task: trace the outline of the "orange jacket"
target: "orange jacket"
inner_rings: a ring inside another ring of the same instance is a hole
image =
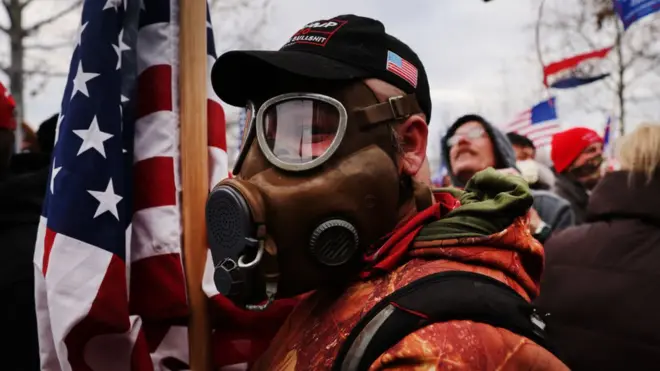
[[[253,366],[253,370],[295,371],[312,370],[330,370],[343,341],[363,315],[385,296],[415,280],[433,273],[451,270],[469,271],[487,275],[508,285],[529,301],[537,295],[543,263],[543,248],[529,233],[526,217],[519,217],[511,226],[500,232],[489,236],[416,242],[407,248],[408,261],[387,274],[352,284],[340,297],[321,291],[313,293],[297,306],[272,341],[270,347]],[[504,329],[470,321],[461,320],[432,324],[409,335],[378,358],[371,366],[372,370],[568,370],[564,364],[544,348],[525,338]]]

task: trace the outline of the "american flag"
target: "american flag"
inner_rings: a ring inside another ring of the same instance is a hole
[[[162,370],[188,364],[187,319],[188,312],[181,256],[181,230],[179,148],[179,0],[84,0],[77,44],[71,59],[69,74],[62,101],[50,174],[35,250],[35,291],[42,370]],[[207,104],[211,185],[228,175],[224,113],[208,82]],[[207,31],[209,73],[216,56],[209,17]]]
[[[514,120],[504,126],[503,128],[505,132],[514,132],[524,136],[531,140],[537,148],[551,144],[552,136],[561,130],[561,127],[557,120],[557,116],[555,107],[555,96],[537,104],[530,109],[519,113]]]
[[[620,170],[620,164],[617,158],[616,159],[615,149],[616,125],[611,115],[608,118],[605,125],[603,139],[603,151],[605,159],[606,165],[603,169],[607,171],[613,171]]]
[[[418,77],[418,71],[416,67],[406,60],[401,57],[397,54],[391,51],[388,51],[387,58],[386,69],[402,78],[412,85],[413,87],[417,87]]]

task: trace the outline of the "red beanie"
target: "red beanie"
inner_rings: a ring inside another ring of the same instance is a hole
[[[573,163],[583,150],[591,144],[597,142],[603,142],[603,139],[594,131],[587,128],[580,127],[574,128],[555,134],[552,139],[551,146],[551,158],[557,173],[561,173]]]
[[[14,115],[15,103],[14,99],[10,94],[8,90],[0,83],[0,128],[3,129],[16,130],[16,123]]]

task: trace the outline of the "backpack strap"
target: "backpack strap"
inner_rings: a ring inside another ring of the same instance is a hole
[[[469,320],[502,328],[527,338],[546,348],[544,329],[545,325],[537,315],[533,306],[511,288],[503,283],[485,275],[463,271],[449,271],[430,275],[415,281],[392,293],[378,303],[358,322],[342,345],[333,366],[333,371],[350,371],[367,370],[381,355],[408,335],[430,324],[455,320]]]

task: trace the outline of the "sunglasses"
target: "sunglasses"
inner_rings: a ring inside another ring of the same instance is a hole
[[[486,131],[482,128],[473,128],[463,133],[455,134],[449,138],[447,142],[448,146],[451,147],[459,143],[460,139],[465,139],[471,141],[484,137]]]

